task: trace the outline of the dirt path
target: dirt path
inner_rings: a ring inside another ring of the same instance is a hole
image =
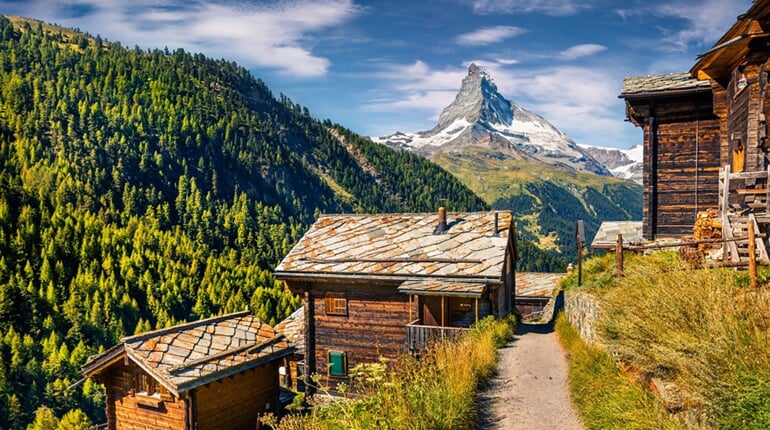
[[[569,398],[567,382],[567,361],[552,324],[520,324],[515,340],[499,350],[500,358],[497,368],[497,373],[480,396],[480,429],[530,430],[543,429],[559,429],[564,430],[583,429]]]

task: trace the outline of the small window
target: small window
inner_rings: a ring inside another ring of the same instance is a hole
[[[135,377],[134,387],[136,394],[139,394],[147,396],[160,395],[160,389],[159,385],[155,379],[150,376],[146,374],[136,374]]]
[[[347,376],[347,368],[346,353],[341,351],[328,351],[327,356],[328,370],[329,376]]]
[[[337,292],[327,292],[325,298],[325,302],[326,314],[331,315],[347,315],[347,302],[345,293]]]

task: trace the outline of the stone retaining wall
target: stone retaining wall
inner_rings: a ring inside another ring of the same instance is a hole
[[[580,335],[583,340],[590,344],[595,345],[599,343],[595,331],[595,325],[599,310],[599,299],[593,295],[585,292],[568,290],[564,292],[564,311],[568,320],[575,329]]]

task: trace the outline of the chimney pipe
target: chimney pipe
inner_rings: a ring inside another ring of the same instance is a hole
[[[493,237],[497,237],[499,236],[498,221],[498,214],[496,211],[494,214],[494,226]]]
[[[435,231],[434,230],[434,234],[442,234],[447,231],[446,210],[443,206],[439,208],[438,217],[439,221]]]

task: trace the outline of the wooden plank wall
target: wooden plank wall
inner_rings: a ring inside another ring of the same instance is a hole
[[[278,372],[279,360],[275,360],[260,367],[248,370],[198,388],[195,394],[197,402],[197,430],[215,430],[220,429],[243,430],[251,430],[256,429],[258,416],[267,412],[277,413],[279,408]]]
[[[705,120],[666,122],[661,122],[657,128],[657,201],[656,237],[690,235],[692,231],[697,211],[718,207],[718,175],[720,166],[719,127],[718,119],[712,117]]]
[[[406,351],[406,326],[409,322],[409,295],[397,291],[398,284],[382,285],[360,284],[318,284],[312,284],[314,313],[315,345],[315,372],[322,376],[327,374],[327,353],[330,349],[347,352],[348,370],[357,364],[377,362],[379,357],[395,358]],[[345,292],[347,296],[347,315],[326,315],[324,295],[328,292]],[[336,382],[349,379],[345,377],[328,380],[324,378],[325,382],[335,386]],[[416,319],[417,311],[416,306],[412,306],[412,317]]]
[[[124,362],[117,363],[110,368],[105,377],[105,385],[108,392],[108,398],[110,402],[107,406],[107,414],[114,414],[113,418],[108,415],[108,422],[113,423],[116,430],[127,430],[148,429],[181,430],[185,429],[186,417],[186,401],[179,399],[173,399],[170,395],[156,408],[150,407],[137,402],[138,398],[130,392],[133,387],[134,374],[145,373],[130,360],[127,366]]]
[[[697,211],[718,207],[718,174],[721,163],[720,146],[720,120],[712,112],[712,96],[706,92],[689,96],[649,100],[632,100],[628,101],[634,116],[634,122],[644,126],[644,184],[643,233],[645,238],[676,237],[691,234]]]

